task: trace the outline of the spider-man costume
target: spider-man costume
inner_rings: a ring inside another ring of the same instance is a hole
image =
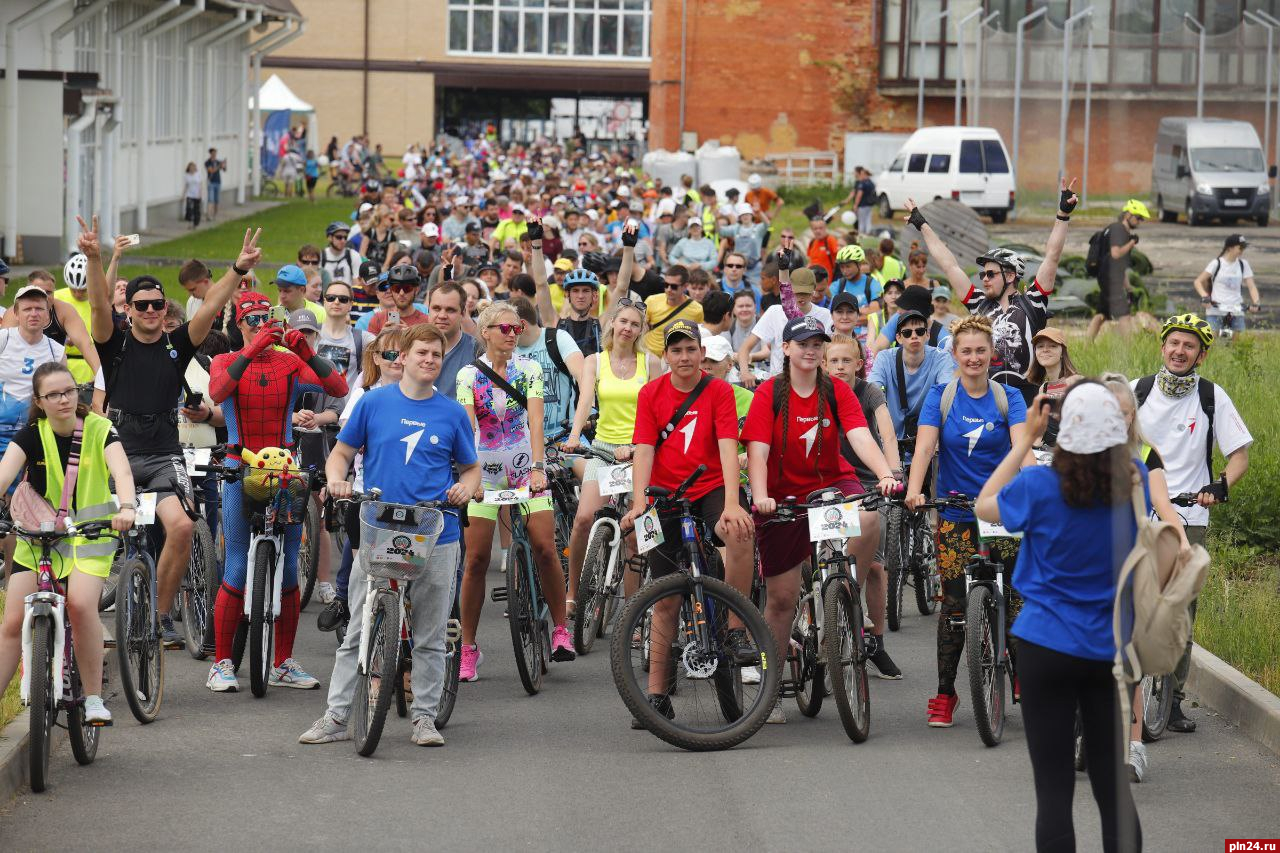
[[[226,419],[228,442],[255,452],[267,447],[289,447],[292,442],[292,414],[297,397],[305,391],[321,391],[337,398],[349,392],[345,377],[333,365],[313,352],[300,331],[292,330],[282,337],[290,352],[273,349],[281,337],[278,325],[264,324],[242,351],[215,356],[210,367],[210,396],[220,405]],[[235,633],[244,613],[243,591],[245,587],[250,530],[243,508],[243,494],[241,482],[226,482],[222,488],[225,559],[224,578],[214,607],[216,660],[231,659]],[[286,527],[284,572],[280,616],[276,623],[274,666],[278,667],[291,656],[300,610],[297,577],[297,558],[302,532],[300,523]],[[248,314],[269,309],[271,304],[263,295],[247,291],[236,299],[237,322]]]

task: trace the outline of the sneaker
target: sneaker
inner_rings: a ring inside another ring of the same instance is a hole
[[[755,666],[760,664],[760,652],[751,641],[748,636],[745,628],[735,628],[728,631],[723,644],[725,651],[736,664],[744,666]]]
[[[299,738],[299,743],[308,744],[321,744],[349,740],[350,734],[346,722],[338,720],[327,711],[324,716],[318,720],[305,732]]]
[[[674,719],[674,710],[669,696],[665,694],[649,694],[648,699],[649,703],[656,711],[664,716],[669,720]],[[633,717],[630,725],[633,730],[643,730],[646,728],[639,718]]]
[[[874,658],[883,647],[883,639],[873,634],[868,630],[864,632],[864,638],[865,654],[867,658]]]
[[[162,614],[159,619],[160,627],[160,638],[165,649],[185,649],[185,641],[177,632],[175,628],[172,616],[167,614]]]
[[[319,681],[304,671],[294,658],[288,658],[279,666],[272,669],[267,683],[271,686],[277,686],[301,689],[314,689],[319,687]]]
[[[1192,733],[1196,731],[1197,723],[1193,720],[1185,716],[1182,710],[1180,701],[1175,700],[1172,707],[1169,722],[1167,726],[1169,730],[1181,733]]]
[[[561,625],[554,628],[552,635],[552,645],[551,660],[557,662],[569,662],[575,660],[576,656],[571,635],[565,626]]]
[[[742,667],[741,674],[741,682],[745,685],[759,685],[762,681],[762,675],[759,667],[755,666]]]
[[[337,627],[349,618],[347,599],[339,597],[335,597],[330,600],[318,615],[316,624],[318,629],[323,632],[335,631]]]
[[[478,666],[484,661],[483,654],[479,651],[478,646],[461,644],[461,653],[459,680],[463,682],[474,682],[478,680]]]
[[[773,707],[765,724],[787,724],[787,718],[781,704],[781,700],[778,700]]]
[[[1014,703],[1020,703],[1021,699],[1020,683],[1016,675],[1012,679],[1012,692]]]
[[[413,720],[413,732],[410,740],[416,745],[430,747],[443,746],[446,742],[435,726],[434,718],[424,716]]]
[[[232,661],[228,659],[223,659],[212,665],[205,685],[213,692],[238,692],[238,682]]]
[[[84,708],[85,722],[110,725],[112,718],[110,711],[106,708],[101,695],[94,695],[90,695],[85,698]]]
[[[332,584],[328,582],[318,582],[316,593],[321,603],[327,605],[333,601],[337,596],[336,590]]]
[[[881,643],[877,651],[868,658],[874,666],[873,674],[882,679],[891,680],[901,680],[903,676],[901,671],[889,655]]]
[[[953,693],[949,695],[940,693],[928,701],[928,726],[933,727],[951,727],[953,723],[953,713],[959,702],[959,696]]]
[[[1145,744],[1140,741],[1130,741],[1129,774],[1131,783],[1141,783],[1146,778],[1148,769],[1148,759]]]

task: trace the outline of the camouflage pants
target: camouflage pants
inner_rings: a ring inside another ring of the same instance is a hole
[[[964,619],[967,602],[967,583],[965,567],[978,551],[977,522],[955,522],[939,518],[937,538],[937,558],[941,577],[942,603],[939,614],[937,646],[939,694],[955,693],[954,685],[965,642],[965,627],[951,625],[952,618]],[[1019,542],[1013,539],[994,539],[989,544],[990,557],[1003,566],[1003,582],[1006,593],[1006,642],[1012,655],[1013,649],[1008,630],[1021,606],[1021,598],[1013,591],[1010,580],[1017,557]]]

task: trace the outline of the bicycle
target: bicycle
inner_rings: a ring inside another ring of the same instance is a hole
[[[142,724],[148,724],[157,718],[163,698],[165,660],[158,615],[158,574],[154,555],[161,550],[146,530],[154,522],[155,494],[138,494],[138,511],[134,527],[121,538],[120,557],[113,563],[112,572],[118,574],[115,601],[114,637],[120,669],[121,688],[133,716]]]
[[[692,751],[728,749],[749,739],[763,724],[778,698],[780,670],[769,662],[777,659],[774,641],[762,615],[746,597],[713,575],[720,558],[705,532],[705,523],[694,517],[686,491],[708,469],[702,464],[674,491],[654,486],[645,489],[654,505],[637,523],[637,549],[643,550],[658,530],[658,513],[679,515],[681,542],[677,572],[648,581],[628,602],[612,635],[610,654],[614,684],[627,708],[650,733],[675,746]],[[661,709],[649,700],[650,669],[662,672]],[[760,668],[760,683],[744,683],[742,669],[751,666]],[[686,678],[680,688],[678,705],[672,703],[682,664]],[[648,622],[650,627],[647,641],[633,642]],[[730,644],[730,631],[745,630],[745,636]],[[709,685],[715,701],[704,699],[702,685]],[[731,620],[742,624],[731,628]]]
[[[936,612],[941,596],[941,580],[936,561],[934,535],[927,514],[907,511],[901,498],[887,498],[885,517],[886,530],[884,559],[887,575],[887,597],[886,622],[890,631],[898,631],[901,626],[904,590],[909,581],[913,588],[918,611],[924,617]]]
[[[787,523],[809,515],[811,547],[809,570],[796,608],[787,660],[790,676],[782,681],[780,696],[794,696],[802,715],[816,717],[822,706],[828,679],[844,729],[854,743],[863,743],[869,735],[870,721],[869,681],[861,593],[851,559],[843,550],[850,530],[842,526],[841,505],[855,502],[828,488],[813,491],[802,504],[789,498],[778,506],[774,517],[763,524]],[[875,508],[882,499],[878,496],[866,495],[856,499],[866,511]],[[816,531],[813,512],[821,513]]]
[[[30,541],[39,543],[40,551],[36,569],[38,590],[25,598],[22,635],[21,702],[30,709],[28,754],[30,782],[33,792],[43,792],[48,786],[52,734],[60,709],[66,712],[66,726],[73,755],[78,764],[87,765],[94,762],[99,745],[101,728],[111,725],[110,721],[90,723],[85,720],[85,699],[74,651],[71,622],[66,615],[66,599],[63,586],[53,574],[52,553],[57,543],[72,536],[80,536],[92,540],[111,533],[110,521],[68,525],[64,531],[53,530],[53,524],[43,525],[41,530],[28,530],[8,522],[0,523],[0,539],[12,532]],[[104,660],[103,680],[106,684],[106,666]]]
[[[507,602],[508,621],[515,653],[517,671],[523,687],[530,696],[539,692],[551,658],[551,622],[550,609],[542,592],[537,569],[525,524],[524,505],[517,490],[500,490],[495,493],[486,493],[486,502],[509,506],[511,540],[504,569],[508,584],[492,588],[490,597],[493,602]]]
[[[215,477],[215,488],[206,488],[203,481],[210,477],[209,464],[225,455],[225,445],[206,449],[184,448],[188,473],[192,482],[195,499],[191,557],[180,587],[180,610],[186,649],[193,659],[204,660],[213,654],[214,641],[212,611],[221,580],[222,568],[217,552],[213,530],[217,528],[220,503]]]
[[[577,509],[577,500],[575,491],[577,483],[570,465],[566,464],[561,451],[552,444],[548,444],[545,451],[545,471],[547,486],[552,502],[556,550],[559,558],[566,587],[569,579],[569,544],[574,519]]]
[[[589,533],[579,584],[577,617],[574,621],[574,644],[579,654],[589,654],[597,637],[602,638],[625,602],[624,582],[625,572],[629,568],[639,573],[643,571],[643,558],[629,553],[631,547],[621,529],[620,522],[631,506],[631,463],[615,464],[613,459],[597,450],[586,448],[585,453],[610,465],[597,471],[602,495],[607,495],[609,499],[597,512]]]

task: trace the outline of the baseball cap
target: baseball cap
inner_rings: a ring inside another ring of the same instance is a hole
[[[821,322],[812,316],[803,316],[792,321],[784,328],[783,337],[783,342],[790,342],[807,340],[816,337],[821,337],[825,342],[830,342],[830,338]]]
[[[367,282],[371,281],[379,275],[381,271],[378,264],[374,261],[370,260],[366,260],[361,263],[359,269],[359,277],[363,280]]]
[[[702,343],[705,349],[705,358],[715,362],[719,362],[731,357],[733,353],[732,348],[729,342],[719,335],[711,335],[704,339]]]
[[[302,308],[294,311],[289,314],[287,318],[287,323],[289,328],[301,331],[319,331],[319,324],[315,316],[310,309]]]
[[[556,260],[553,266],[555,270],[563,271],[567,272],[573,270],[575,266],[572,260],[563,257]]]
[[[842,292],[834,297],[830,306],[830,310],[833,314],[839,307],[847,306],[857,311],[859,307],[856,297],[852,294],[847,292]]]
[[[513,215],[518,214],[524,215],[528,212],[523,206],[517,204],[512,206],[511,211]]]
[[[481,264],[476,271],[477,275],[482,272],[487,271],[491,271],[496,273],[500,273],[500,266],[496,263],[491,261]]]
[[[1032,341],[1033,345],[1042,339],[1051,341],[1061,346],[1066,347],[1067,343],[1065,336],[1061,329],[1054,327],[1045,327],[1039,331],[1033,336]]]
[[[926,315],[919,311],[913,309],[909,309],[898,312],[898,329],[901,330],[904,324],[909,320],[917,319],[925,323],[927,329],[929,321]]]
[[[757,173],[752,173],[748,178],[747,182],[749,187],[754,189],[762,186],[762,177]]]
[[[891,286],[898,290],[901,294],[905,289],[905,285],[903,280],[894,278],[896,279],[888,279],[883,283],[882,290],[888,290]]]
[[[664,344],[664,350],[669,347],[672,342],[681,337],[686,337],[701,344],[701,332],[696,324],[688,320],[681,319],[673,322],[666,329],[663,336]]]
[[[621,198],[625,198],[630,197],[631,193],[630,189],[627,185],[623,184],[618,186],[616,191],[616,195]]]
[[[634,213],[642,213],[644,210],[644,202],[638,199],[633,199],[629,205],[629,210]]]
[[[806,267],[803,267],[790,272],[790,281],[792,289],[796,293],[808,295],[814,293],[816,281],[813,272]]]
[[[1243,247],[1247,247],[1249,244],[1247,238],[1242,234],[1230,234],[1225,240],[1224,249],[1238,246]]]
[[[465,227],[465,233],[479,233],[481,229],[479,222],[468,222]]]
[[[307,283],[306,277],[302,270],[297,265],[289,264],[280,268],[275,279],[276,286],[295,287],[305,287]]]
[[[249,313],[256,311],[269,311],[272,305],[265,295],[254,291],[246,291],[239,294],[234,301],[236,322],[240,321]]]
[[[363,215],[374,210],[374,205],[367,202],[363,202],[359,207],[358,211],[358,215]]]
[[[14,297],[14,301],[24,297],[24,296],[37,294],[46,298],[49,296],[38,284],[27,284],[18,289]]]
[[[951,289],[945,285],[937,285],[932,292],[932,300],[945,299],[950,301],[953,295]]]
[[[676,205],[674,200],[669,198],[664,198],[658,202],[656,211],[658,217],[670,215],[674,215]]]
[[[734,214],[739,217],[746,215],[753,215],[753,210],[751,205],[745,202],[739,202],[734,207]]]
[[[423,237],[434,237],[438,238],[440,235],[440,228],[435,222],[426,222],[421,229],[421,233]]]
[[[140,275],[130,280],[127,285],[126,290],[126,301],[131,301],[138,292],[150,290],[158,290],[163,292],[163,286],[159,280],[152,276],[148,275]]]

